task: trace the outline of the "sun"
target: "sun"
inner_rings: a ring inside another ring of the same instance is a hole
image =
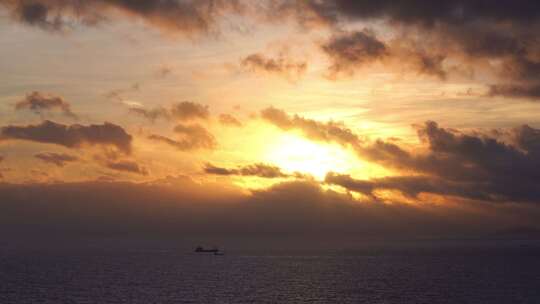
[[[278,166],[287,172],[298,172],[311,175],[316,179],[323,180],[328,172],[336,172],[343,173],[348,172],[356,161],[352,153],[337,145],[329,144],[320,144],[309,140],[295,134],[286,133],[277,137],[270,145],[264,158],[264,161]]]

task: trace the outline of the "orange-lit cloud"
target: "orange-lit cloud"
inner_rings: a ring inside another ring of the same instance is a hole
[[[538,117],[540,93],[540,9],[535,1],[444,1],[428,6],[426,1],[310,0],[165,0],[80,1],[72,0],[0,0],[0,32],[7,42],[2,43],[0,68],[6,71],[0,86],[0,227],[0,231],[35,232],[34,227],[44,227],[43,233],[143,233],[255,235],[297,233],[303,235],[394,235],[453,234],[467,236],[522,224],[538,227],[540,192],[540,133]]]
[[[181,124],[175,125],[174,131],[181,139],[175,140],[164,136],[153,134],[148,137],[148,139],[159,142],[162,142],[174,147],[175,148],[183,151],[197,149],[211,149],[215,148],[217,144],[215,138],[210,132],[200,125],[196,124],[187,125]]]
[[[204,168],[204,172],[209,174],[229,176],[229,175],[250,176],[254,176],[266,178],[282,178],[289,177],[290,175],[283,173],[279,167],[262,163],[255,164],[244,166],[237,168],[229,168],[217,167],[211,164],[206,164]]]
[[[219,122],[224,125],[232,126],[237,127],[242,127],[242,123],[235,117],[233,115],[227,114],[220,114],[219,118]]]

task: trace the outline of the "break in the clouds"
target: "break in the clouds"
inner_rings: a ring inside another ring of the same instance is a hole
[[[58,110],[68,117],[77,118],[77,115],[74,114],[71,109],[71,105],[67,101],[61,97],[35,91],[26,95],[25,98],[19,101],[15,105],[15,110],[30,110],[40,114],[45,111]]]
[[[1,127],[0,132],[0,141],[9,140],[22,140],[59,145],[71,148],[79,148],[86,145],[97,145],[112,146],[127,154],[131,153],[132,136],[125,131],[122,127],[108,122],[99,125],[93,124],[86,126],[78,124],[66,125],[46,120],[41,123],[36,125],[9,125]]]
[[[353,144],[351,145],[356,145],[361,142],[361,138],[341,123],[331,121],[324,123],[314,120],[305,118],[297,115],[291,116],[281,109],[270,107],[261,111],[261,117],[280,128],[284,130],[291,130],[295,129],[300,130],[309,138],[322,141],[332,141],[344,145]]]
[[[331,122],[325,123],[315,121],[298,116],[290,116],[283,111],[273,108],[267,108],[260,115],[271,123],[285,130],[300,130],[307,137],[318,141],[335,142],[353,149],[359,157],[406,174],[398,178],[365,181],[348,179],[343,176],[329,175],[327,181],[370,195],[374,189],[393,189],[415,196],[420,193],[427,192],[495,202],[513,201],[526,202],[537,202],[540,198],[540,193],[537,186],[540,181],[540,175],[537,171],[540,166],[540,130],[524,125],[510,130],[470,134],[440,127],[436,122],[430,121],[417,127],[418,138],[427,146],[410,149],[382,140],[360,140],[359,136],[343,126],[335,125]],[[420,179],[417,174],[424,175]]]
[[[67,163],[77,161],[78,157],[68,154],[64,153],[46,152],[42,152],[35,154],[34,157],[46,163],[54,164],[55,165],[59,167],[64,167]]]

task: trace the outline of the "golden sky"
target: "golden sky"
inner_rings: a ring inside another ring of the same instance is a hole
[[[25,189],[37,197],[42,192],[52,202],[65,200],[65,188],[73,188],[79,198],[91,188],[106,200],[134,200],[110,191],[132,187],[146,196],[180,202],[178,206],[198,202],[208,209],[194,211],[221,222],[218,213],[273,218],[286,230],[291,229],[286,215],[304,217],[307,225],[323,230],[369,231],[378,222],[396,222],[372,231],[400,230],[409,223],[447,231],[489,231],[537,224],[540,195],[540,43],[535,34],[540,28],[540,9],[530,3],[497,2],[486,8],[467,1],[445,1],[433,6],[417,0],[405,5],[391,1],[306,0],[215,1],[144,1],[0,0],[0,175],[4,200],[17,200],[16,190]],[[324,220],[320,227],[313,223],[314,215],[303,211],[301,201],[312,202]],[[337,225],[339,216],[352,223],[370,218],[373,226]],[[83,215],[66,213],[59,206],[58,221]],[[141,200],[134,203],[141,210],[152,207]],[[282,205],[291,200],[300,205],[287,208]],[[234,204],[226,212],[220,204]],[[164,204],[158,213],[173,207]],[[243,203],[262,206],[243,208]],[[98,214],[109,214],[106,207]]]

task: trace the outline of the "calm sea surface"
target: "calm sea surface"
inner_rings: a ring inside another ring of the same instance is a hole
[[[533,241],[447,241],[443,242],[402,242],[389,245],[380,244],[345,250],[304,252],[280,250],[273,253],[262,251],[228,251],[225,256],[197,255],[187,250],[162,246],[115,246],[101,247],[96,245],[78,248],[50,250],[22,248],[6,245],[0,248],[0,303],[309,303],[540,303],[540,243]]]

